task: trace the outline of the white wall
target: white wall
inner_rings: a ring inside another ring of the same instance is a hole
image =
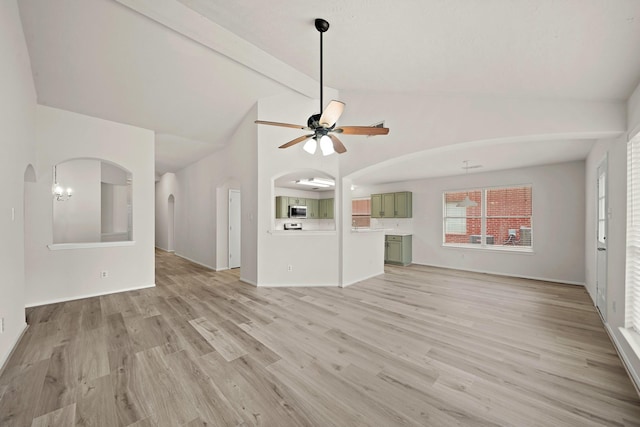
[[[586,286],[595,306],[597,281],[596,258],[596,181],[597,167],[604,157],[608,158],[608,189],[610,216],[608,223],[607,246],[608,265],[607,270],[607,304],[605,324],[613,338],[615,344],[636,383],[640,388],[640,355],[635,353],[620,331],[625,325],[625,279],[626,257],[627,141],[640,131],[640,84],[628,100],[628,131],[620,138],[599,141],[592,150],[586,162],[586,222],[585,226],[586,244],[585,248]]]
[[[174,206],[178,206],[182,201],[178,192],[178,185],[175,173],[166,173],[161,176],[159,181],[155,183],[155,246],[164,250],[174,249],[169,247],[169,207],[168,200],[170,195],[174,195]]]
[[[257,198],[258,206],[257,233],[258,267],[257,286],[338,286],[340,282],[340,242],[338,230],[310,232],[301,231],[291,232],[274,230],[275,203],[274,180],[286,174],[300,170],[312,169],[333,177],[340,183],[339,162],[338,155],[324,157],[319,151],[314,155],[310,155],[302,150],[301,144],[285,149],[277,147],[302,134],[299,130],[267,126],[260,126],[256,129],[258,137],[258,187]],[[304,124],[312,113],[319,110],[318,101],[294,94],[286,95],[260,100],[258,104],[258,119],[265,120]],[[341,191],[337,184],[335,195],[335,212],[341,212]],[[333,95],[329,94],[326,98],[330,99]]]
[[[0,145],[2,152],[0,159],[0,180],[5,183],[3,197],[0,198],[0,233],[3,243],[0,248],[0,317],[4,318],[5,332],[0,334],[0,367],[2,367],[20,335],[26,326],[25,320],[24,259],[24,187],[23,183],[25,170],[29,164],[35,165],[35,151],[34,153],[36,95],[31,74],[31,68],[16,1],[12,0],[0,1],[0,72],[0,125],[1,132]]]
[[[358,188],[354,196],[383,192],[408,191],[413,192],[413,218],[409,220],[391,220],[384,226],[413,232],[413,263],[530,278],[576,284],[585,284],[584,270],[585,178],[584,161],[518,169],[465,175]],[[468,188],[514,185],[531,183],[533,199],[533,253],[509,252],[464,248],[442,247],[442,195],[444,191]]]
[[[65,188],[73,188],[73,197],[65,201],[52,201],[53,217],[53,243],[62,243],[97,242],[101,241],[101,187],[100,183],[101,170],[100,161],[93,159],[74,159],[57,165],[57,181]]]
[[[39,177],[30,205],[32,209],[28,224],[30,238],[26,243],[26,304],[30,306],[150,286],[154,286],[154,254],[153,250],[154,234],[154,136],[152,131],[103,120],[44,106],[37,106],[36,113],[37,173]],[[130,246],[102,247],[87,249],[51,250],[47,247],[53,242],[52,227],[52,205],[51,186],[53,165],[69,159],[78,157],[103,159],[121,166],[132,173],[133,235],[134,244]],[[108,278],[100,278],[101,271],[108,271]]]
[[[241,278],[250,283],[256,283],[257,269],[256,230],[255,219],[257,215],[257,174],[256,125],[252,122],[257,118],[255,106],[243,119],[232,136],[228,146],[177,172],[175,177],[177,186],[175,197],[175,250],[176,254],[213,269],[222,269],[227,267],[226,253],[219,249],[223,245],[226,252],[227,238],[226,230],[227,194],[225,190],[232,188],[241,190],[242,221],[241,250]]]

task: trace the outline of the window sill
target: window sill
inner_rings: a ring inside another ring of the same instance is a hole
[[[442,248],[469,249],[478,251],[503,252],[514,253],[529,254],[533,254],[536,252],[530,247],[525,247],[497,245],[462,244],[449,244],[443,243]]]
[[[116,242],[99,242],[77,243],[65,243],[53,244],[47,245],[48,249],[53,251],[60,250],[83,249],[113,247],[135,246],[135,241],[118,241]]]

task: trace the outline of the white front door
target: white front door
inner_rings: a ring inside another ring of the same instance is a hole
[[[229,264],[229,268],[236,268],[240,267],[241,255],[241,194],[239,190],[229,190]]]
[[[607,240],[608,220],[609,214],[608,209],[607,182],[607,157],[598,165],[597,174],[597,239],[596,243],[597,251],[597,290],[596,305],[604,319],[607,320]]]

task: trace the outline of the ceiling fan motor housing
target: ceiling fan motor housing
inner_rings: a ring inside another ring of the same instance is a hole
[[[321,18],[317,18],[316,20],[315,18],[315,28],[320,32],[326,32],[329,28],[329,23],[325,20]]]

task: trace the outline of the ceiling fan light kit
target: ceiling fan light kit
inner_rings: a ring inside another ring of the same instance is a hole
[[[293,124],[259,120],[255,120],[255,124],[294,128],[313,131],[313,133],[296,138],[278,147],[287,148],[307,140],[303,147],[304,151],[314,155],[319,145],[323,155],[327,156],[336,152],[341,154],[347,151],[343,143],[335,134],[340,133],[347,135],[385,135],[389,133],[389,129],[381,126],[343,126],[336,128],[336,123],[344,111],[345,105],[342,101],[332,100],[323,111],[323,33],[329,29],[329,22],[318,17],[315,21],[315,27],[320,34],[320,108],[321,114],[312,114],[307,121],[307,127]]]

